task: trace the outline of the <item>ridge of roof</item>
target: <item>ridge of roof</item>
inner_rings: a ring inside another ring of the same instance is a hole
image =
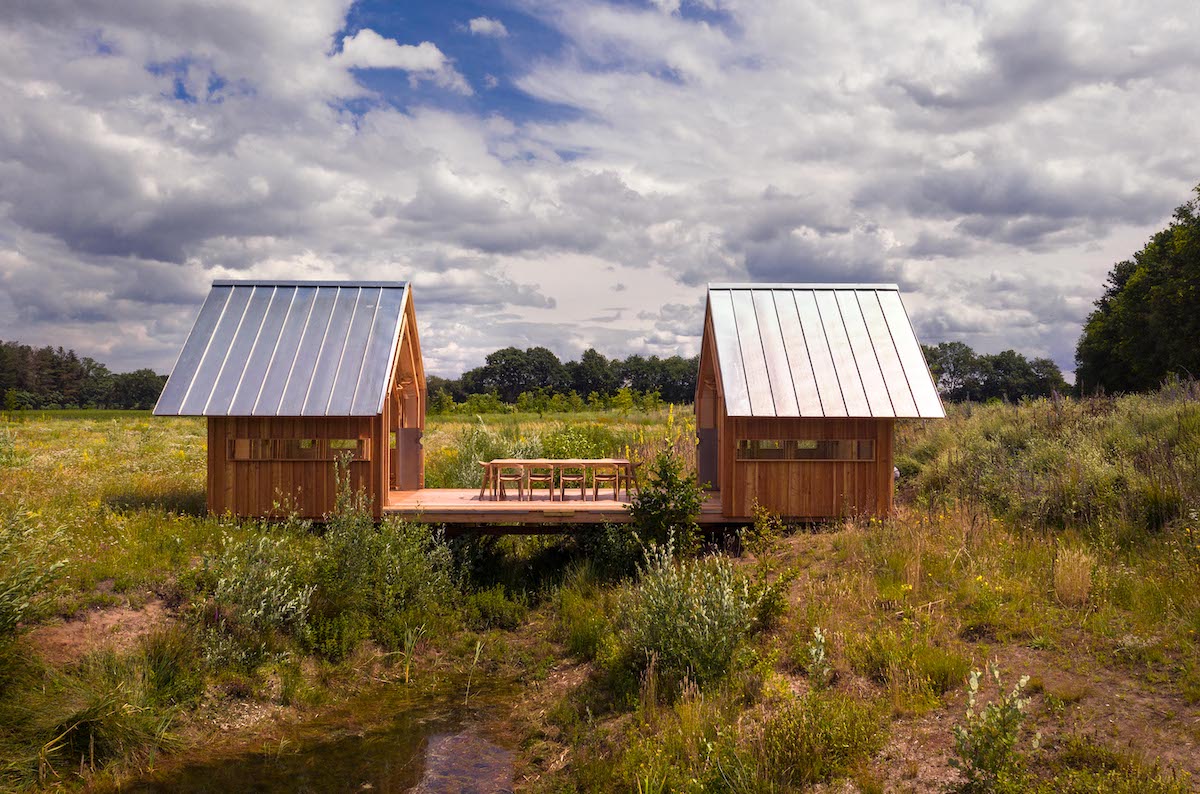
[[[377,281],[335,280],[267,280],[245,279],[217,279],[212,282],[212,287],[248,286],[303,287],[336,287],[359,288],[404,288],[410,285],[408,281]]]
[[[730,283],[707,283],[708,290],[740,289],[778,289],[811,290],[836,289],[841,290],[851,289],[860,290],[876,290],[899,291],[898,285],[894,283],[821,283],[817,282],[799,283],[766,283],[744,282],[734,282]]]

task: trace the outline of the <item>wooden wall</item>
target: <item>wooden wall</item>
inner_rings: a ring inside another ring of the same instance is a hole
[[[884,516],[891,512],[893,492],[893,419],[826,419],[725,417],[721,429],[719,475],[723,514],[730,518],[750,518],[756,502],[785,517],[816,519],[858,514]],[[867,462],[779,461],[740,461],[735,458],[738,439],[875,439],[875,460]]]
[[[369,493],[378,516],[386,495],[387,476],[379,473],[388,465],[387,435],[383,430],[383,417],[271,418],[208,417],[208,508],[210,513],[250,517],[287,515],[290,511],[307,518],[321,518],[333,509],[336,492],[335,464],[331,461],[277,460],[229,460],[228,441],[236,439],[369,439],[370,461],[353,461],[350,466],[351,486]]]

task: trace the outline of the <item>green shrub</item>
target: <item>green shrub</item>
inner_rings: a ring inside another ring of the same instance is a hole
[[[787,611],[788,603],[788,593],[790,586],[799,574],[798,568],[788,568],[773,580],[769,579],[769,568],[761,562],[757,569],[755,581],[751,589],[752,600],[755,604],[755,630],[769,630],[777,627]]]
[[[868,705],[852,697],[832,691],[811,691],[804,696],[791,701],[773,711],[762,726],[762,751],[766,765],[777,785],[791,787],[815,784],[848,774],[854,766],[877,751],[883,743],[883,723],[879,714]]]
[[[753,507],[753,524],[740,528],[738,535],[739,544],[742,550],[758,555],[771,551],[776,547],[783,536],[786,528],[782,520],[779,516],[756,502]]]
[[[686,677],[700,684],[712,682],[724,676],[731,668],[737,651],[754,628],[758,604],[752,595],[749,581],[726,560],[717,558],[674,560],[669,540],[665,546],[648,549],[639,584],[629,593],[621,611],[622,639],[636,664],[645,665],[653,657],[661,675],[668,681],[679,681]]]
[[[627,578],[636,572],[638,564],[644,557],[644,547],[636,531],[628,526],[605,523],[599,526],[589,525],[582,525],[573,535],[582,555],[589,561],[593,572],[609,580],[617,580]]]
[[[237,623],[255,632],[279,632],[302,635],[306,628],[310,601],[315,588],[303,581],[296,564],[294,543],[291,538],[263,535],[237,542],[226,535],[223,540],[223,549],[219,556],[205,562],[209,579],[216,581],[211,595],[224,620]]]
[[[632,499],[629,508],[634,525],[643,541],[664,546],[670,537],[674,538],[673,548],[682,555],[694,552],[699,540],[698,521],[705,496],[704,489],[698,484],[695,472],[686,472],[682,461],[672,449],[659,453],[649,467],[648,478]]]
[[[951,765],[962,772],[964,779],[963,791],[988,792],[1001,787],[1019,786],[1025,760],[1017,745],[1029,699],[1021,695],[1030,677],[1024,675],[1009,693],[1005,694],[998,667],[989,664],[989,673],[997,691],[997,698],[977,710],[977,700],[981,675],[979,671],[971,671],[967,692],[968,702],[964,725],[954,725],[955,757],[950,760]],[[1034,748],[1040,740],[1035,735]]]
[[[370,634],[370,623],[363,613],[355,611],[343,611],[318,616],[313,622],[310,635],[311,648],[315,653],[332,662],[340,662],[349,657]]]
[[[387,518],[377,527],[365,500],[343,488],[312,562],[313,591],[310,612],[315,650],[333,660],[347,657],[360,640],[371,637],[387,648],[401,647],[405,628],[416,623],[427,624],[430,617],[454,609],[458,589],[453,558],[441,535],[425,525]]]
[[[463,609],[465,621],[470,628],[480,630],[495,628],[511,631],[517,629],[528,613],[528,607],[523,601],[510,597],[503,585],[497,585],[489,589],[469,594],[466,598]]]
[[[813,637],[806,647],[807,656],[804,667],[807,676],[813,688],[818,690],[823,689],[831,683],[834,672],[827,655],[826,638],[822,629],[818,626],[813,628]]]

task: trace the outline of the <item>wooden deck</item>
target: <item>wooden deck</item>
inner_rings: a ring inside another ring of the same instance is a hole
[[[614,523],[627,523],[629,519],[626,500],[615,501],[610,497],[592,501],[589,495],[585,502],[569,495],[565,501],[549,501],[542,491],[535,491],[535,498],[529,501],[480,499],[478,490],[458,489],[423,489],[418,491],[391,491],[382,513],[433,523],[482,525],[486,524],[555,525]],[[711,494],[703,505],[700,524],[725,524],[725,519],[721,516],[719,496]]]

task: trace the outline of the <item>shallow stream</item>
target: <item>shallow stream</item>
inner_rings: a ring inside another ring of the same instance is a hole
[[[220,752],[204,758],[202,749],[188,753],[186,758],[169,760],[154,776],[121,788],[125,792],[356,792],[487,793],[512,791],[513,754],[493,740],[486,730],[489,715],[496,714],[509,693],[487,688],[472,693],[467,705],[462,691],[453,686],[431,693],[397,684],[379,688],[317,717],[280,729],[283,739],[237,752]]]

